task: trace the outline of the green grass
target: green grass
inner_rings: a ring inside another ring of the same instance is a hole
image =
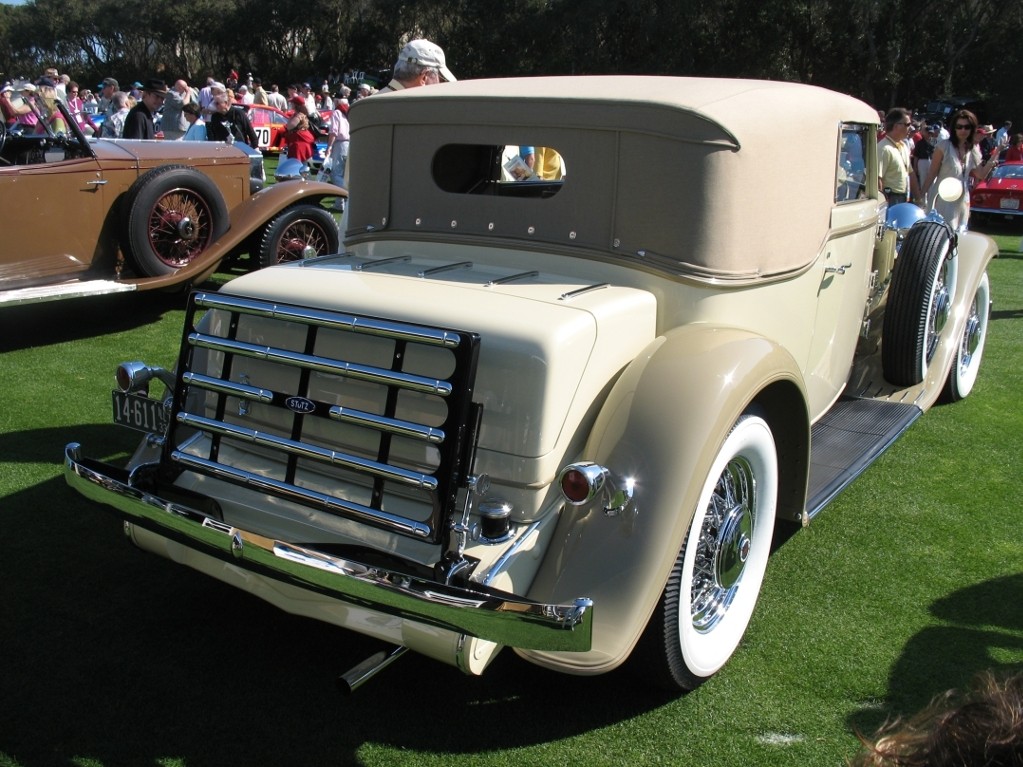
[[[284,613],[173,563],[136,551],[125,541],[114,518],[69,491],[59,474],[63,444],[81,440],[88,455],[120,460],[133,448],[134,435],[111,425],[109,393],[115,364],[128,358],[172,365],[182,318],[181,297],[149,294],[6,309],[0,312],[0,574],[0,764],[5,767],[151,765],[194,767],[205,765],[556,765],[840,765],[858,748],[853,730],[870,731],[889,715],[914,711],[940,691],[963,683],[980,668],[1023,668],[1023,547],[1016,482],[1023,441],[1019,355],[1023,336],[1023,263],[1017,230],[998,236],[1003,255],[990,266],[995,307],[981,378],[969,400],[932,410],[808,528],[791,537],[772,557],[760,605],[742,647],[727,667],[700,689],[676,700],[635,685],[625,673],[579,679],[542,671],[505,652],[482,678],[471,678],[423,657],[408,656],[349,698],[335,692],[334,677],[378,649],[373,641]]]

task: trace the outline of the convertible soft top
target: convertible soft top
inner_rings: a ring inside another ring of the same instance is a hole
[[[375,96],[358,102],[351,111],[352,145],[350,237],[357,239],[403,236],[453,238],[476,235],[588,251],[591,256],[648,260],[663,268],[690,276],[741,279],[787,273],[805,266],[808,254],[816,253],[828,228],[835,195],[835,172],[843,122],[877,124],[877,112],[854,98],[812,86],[772,81],[618,76],[592,76],[463,81]],[[531,197],[528,188],[498,182],[494,148],[525,145],[555,148],[562,155],[567,173],[562,183],[539,185]],[[652,217],[678,222],[677,227],[648,225]],[[794,228],[791,208],[798,205],[803,212]]]

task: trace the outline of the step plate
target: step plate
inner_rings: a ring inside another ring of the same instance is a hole
[[[841,399],[811,430],[811,463],[806,512],[810,519],[825,507],[835,496],[873,463],[923,412],[917,405],[863,399]]]
[[[74,282],[5,291],[0,294],[0,305],[11,305],[35,303],[72,298],[136,291],[136,284],[105,280],[95,280],[83,282]]]

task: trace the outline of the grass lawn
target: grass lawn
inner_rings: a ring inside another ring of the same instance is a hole
[[[622,673],[579,679],[543,671],[505,652],[482,678],[472,678],[423,657],[407,656],[349,698],[335,691],[335,677],[378,649],[372,640],[289,615],[194,572],[130,547],[114,518],[69,490],[60,475],[63,445],[80,440],[88,456],[126,458],[136,438],[110,423],[110,395],[116,363],[133,358],[170,366],[175,358],[183,312],[181,296],[144,294],[5,309],[0,314],[0,574],[0,767],[153,765],[190,767],[236,765],[601,765],[840,765],[857,750],[856,729],[869,732],[889,715],[915,711],[941,690],[962,684],[981,668],[1023,668],[1023,540],[1015,485],[1023,443],[1020,354],[1023,331],[1023,261],[1019,228],[994,230],[1003,255],[990,266],[994,310],[981,377],[972,395],[961,404],[935,407],[842,496],[773,555],[758,608],[744,643],[729,665],[700,689],[678,699],[650,692]]]

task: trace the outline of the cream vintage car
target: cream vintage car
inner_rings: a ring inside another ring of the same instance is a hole
[[[937,400],[965,397],[976,381],[988,325],[990,240],[918,214],[905,226],[888,225],[876,175],[877,112],[858,100],[815,87],[777,82],[649,77],[563,77],[457,82],[373,97],[352,107],[351,197],[344,253],[266,269],[191,297],[180,356],[173,370],[133,362],[120,366],[114,400],[116,419],[149,432],[124,470],[86,458],[78,443],[66,447],[66,478],[78,492],[117,511],[132,542],[301,614],[374,636],[394,646],[343,676],[353,688],[409,649],[478,675],[505,645],[535,664],[573,674],[606,673],[629,660],[643,677],[672,689],[689,689],[716,673],[737,649],[757,601],[777,525],[806,523]],[[559,178],[542,178],[537,164],[517,182],[504,171],[519,146],[560,153]],[[157,378],[167,386],[166,400],[144,394]]]

